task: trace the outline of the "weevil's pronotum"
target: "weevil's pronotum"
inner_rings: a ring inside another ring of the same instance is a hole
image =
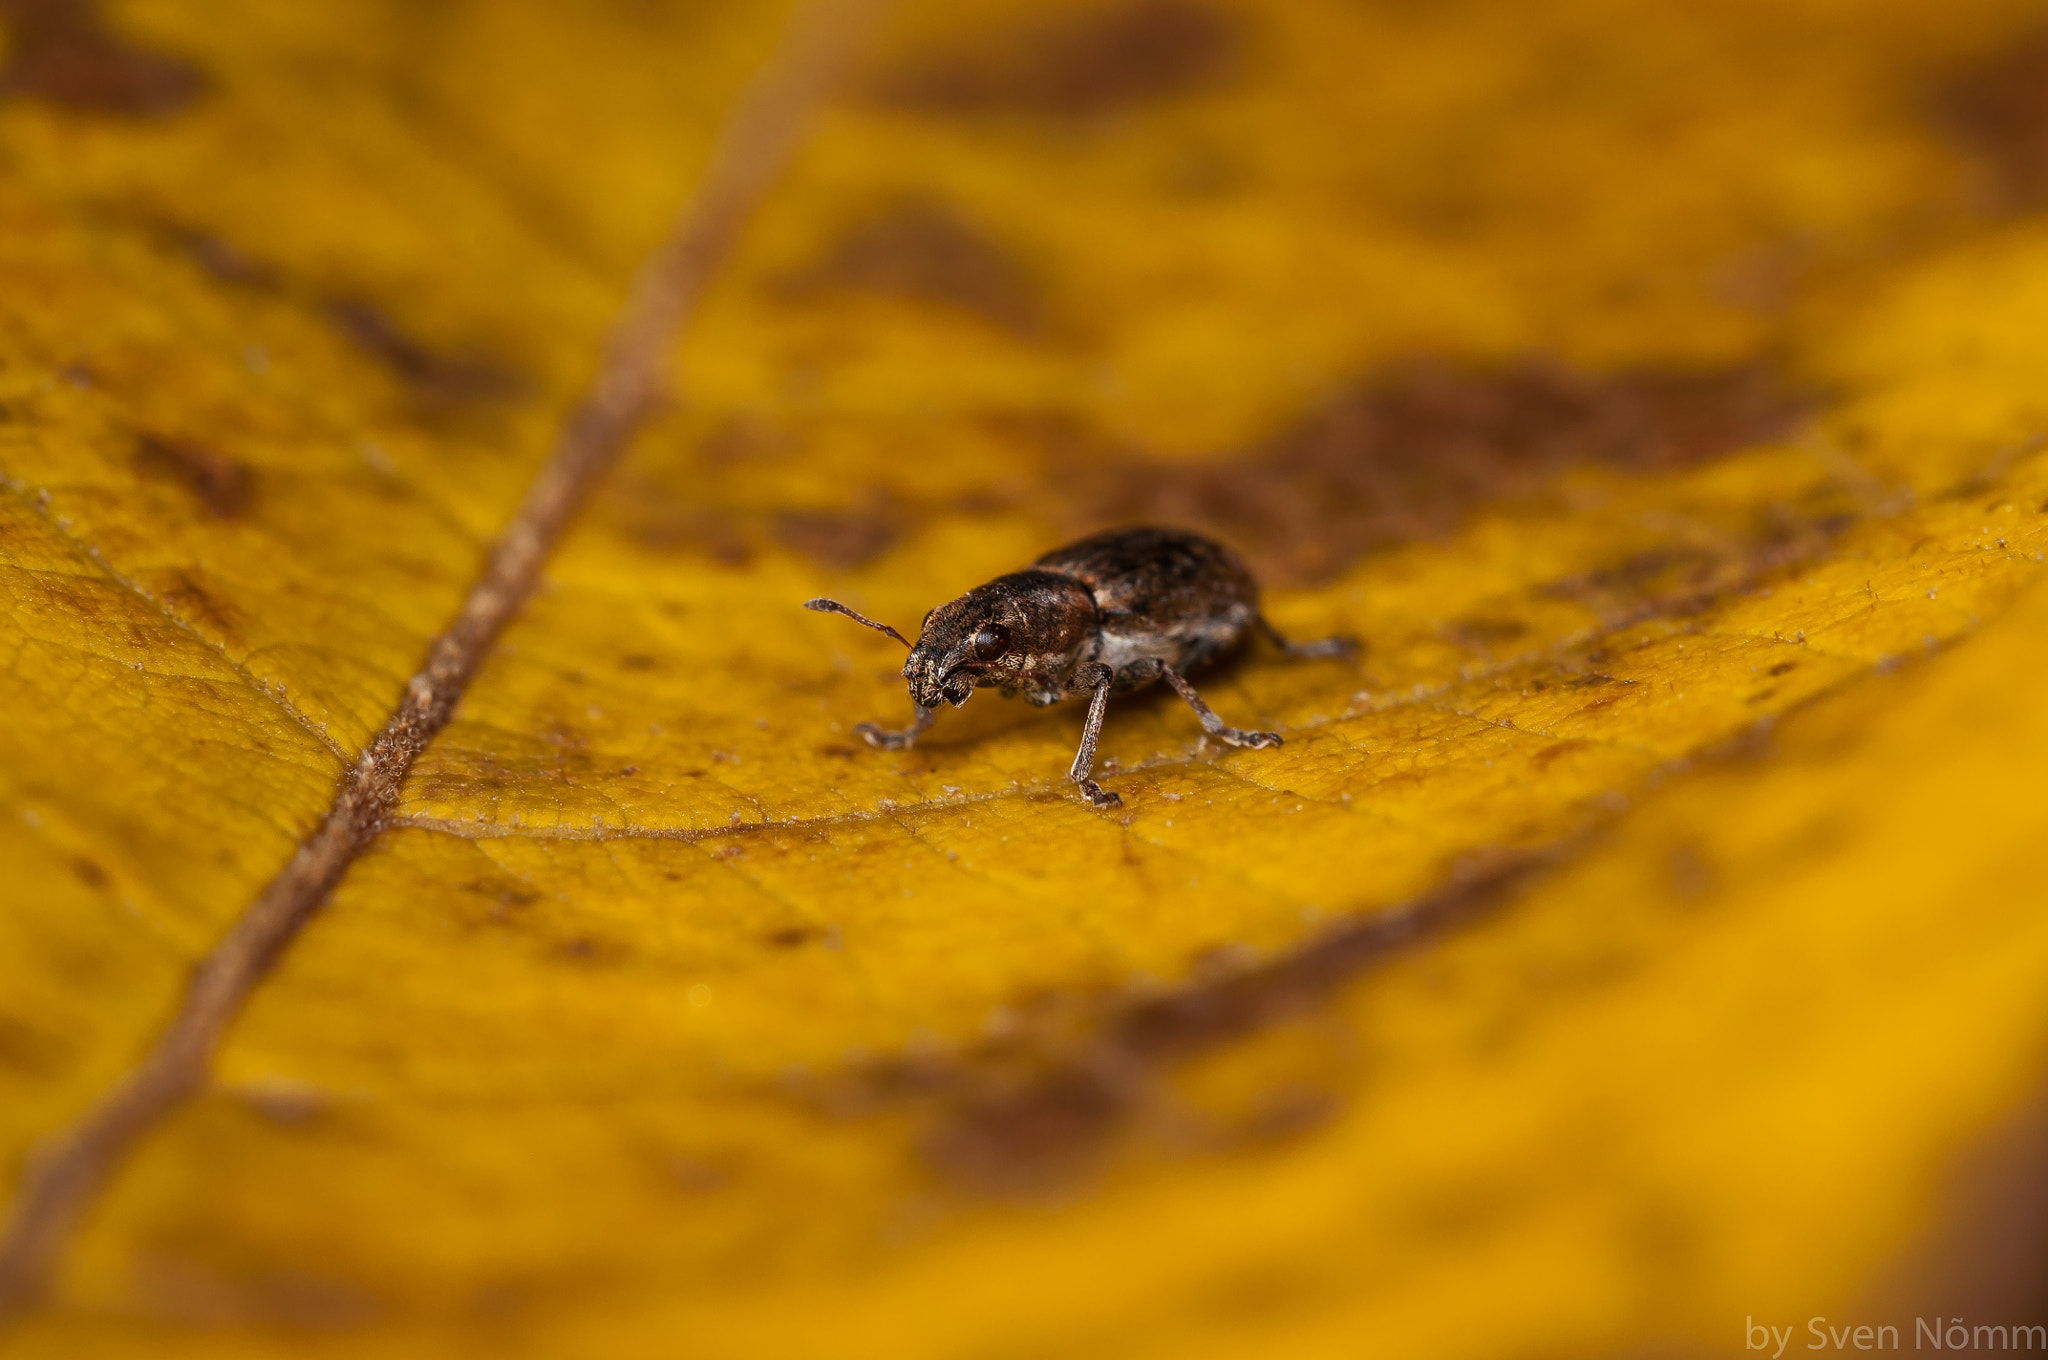
[[[1240,560],[1225,547],[1192,532],[1163,528],[1134,528],[1099,534],[1060,548],[928,612],[917,643],[831,599],[809,599],[806,609],[841,613],[902,643],[911,650],[902,670],[915,711],[910,727],[892,732],[868,722],[855,727],[872,747],[904,750],[931,726],[941,702],[961,706],[976,687],[997,687],[1001,694],[1041,706],[1084,694],[1092,698],[1070,777],[1093,806],[1112,807],[1122,800],[1090,777],[1108,697],[1165,679],[1195,712],[1206,734],[1231,745],[1258,748],[1281,745],[1278,733],[1229,728],[1201,699],[1184,674],[1237,644],[1254,627],[1290,657],[1346,656],[1357,648],[1355,640],[1342,636],[1309,643],[1290,643],[1259,613],[1257,583]]]

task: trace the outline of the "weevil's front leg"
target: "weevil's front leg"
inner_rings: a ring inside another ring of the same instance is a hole
[[[1094,807],[1105,808],[1118,806],[1122,802],[1118,794],[1105,790],[1091,777],[1099,735],[1114,676],[1110,667],[1095,662],[1077,668],[1069,682],[1069,692],[1093,692],[1079,748],[1069,773],[1083,795]]]
[[[913,722],[907,729],[887,730],[872,722],[860,722],[854,729],[870,746],[885,750],[901,750],[910,748],[916,739],[934,723],[937,709],[915,704]]]
[[[1282,745],[1282,738],[1277,732],[1245,731],[1226,726],[1201,698],[1185,678],[1169,667],[1162,672],[1169,683],[1196,714],[1206,733],[1230,745],[1258,749]]]
[[[1262,615],[1256,615],[1253,623],[1263,635],[1284,654],[1294,659],[1308,659],[1353,656],[1360,649],[1357,638],[1342,635],[1306,642],[1291,641],[1283,635]],[[1183,690],[1183,697],[1188,697],[1188,691]]]

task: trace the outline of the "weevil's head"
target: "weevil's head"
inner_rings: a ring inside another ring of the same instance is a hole
[[[928,708],[944,703],[961,706],[978,686],[1049,688],[1068,672],[1098,628],[1091,592],[1073,578],[1046,571],[1024,571],[1001,577],[930,611],[902,669],[912,702]]]

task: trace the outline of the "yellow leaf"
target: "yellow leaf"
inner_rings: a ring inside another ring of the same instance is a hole
[[[2029,1260],[1983,1265],[1971,1304],[1930,1260],[1993,1255],[1963,1180],[2040,1087],[2048,948],[2033,871],[2048,727],[2029,677],[2048,667],[2048,394],[2038,375],[2048,296],[2043,39],[2020,4],[1359,4],[1351,0],[981,0],[905,6],[810,129],[673,356],[674,389],[571,530],[333,893],[226,1034],[205,1091],[147,1128],[67,1239],[50,1288],[7,1334],[19,1354],[1453,1355],[1743,1349],[1755,1328],[1896,1327],[1969,1307],[1971,1324],[2027,1322]],[[0,131],[0,863],[0,1134],[14,1179],[121,1084],[178,1009],[188,976],[314,832],[451,619],[603,356],[613,315],[783,33],[788,14],[743,5],[7,3]],[[822,593],[897,625],[1083,531],[1134,519],[1186,523],[1242,549],[1288,635],[1362,637],[1359,659],[1288,661],[1260,643],[1193,680],[1226,722],[1284,733],[1278,749],[1220,747],[1170,693],[1112,700],[1102,746],[1109,812],[1070,792],[1079,714],[976,697],[905,752],[868,750],[853,724],[907,717],[895,643],[797,605]]]

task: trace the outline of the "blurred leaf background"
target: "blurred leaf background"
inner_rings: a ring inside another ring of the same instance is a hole
[[[674,360],[675,399],[612,475],[406,788],[402,811],[231,1032],[212,1088],[142,1144],[70,1244],[48,1298],[5,1336],[10,1355],[1556,1355],[1733,1352],[1762,1323],[2037,1320],[2048,1237],[2040,1115],[2048,972],[2040,874],[2048,598],[2036,590],[2048,503],[2048,16],[2032,3],[1287,0],[908,0],[810,133]],[[11,1173],[137,1060],[199,957],[307,834],[462,593],[595,363],[606,325],[790,13],[726,0],[0,3],[0,861],[0,1134]],[[871,752],[848,734],[906,707],[890,643],[794,605],[829,592],[896,624],[1084,530],[1142,519],[1198,526],[1244,550],[1283,629],[1364,637],[1358,661],[1289,663],[1258,649],[1197,681],[1228,721],[1286,732],[1271,752],[1213,748],[1171,696],[1119,701],[1104,735],[1123,809],[1100,815],[1065,791],[1078,714],[976,698],[909,753]]]

